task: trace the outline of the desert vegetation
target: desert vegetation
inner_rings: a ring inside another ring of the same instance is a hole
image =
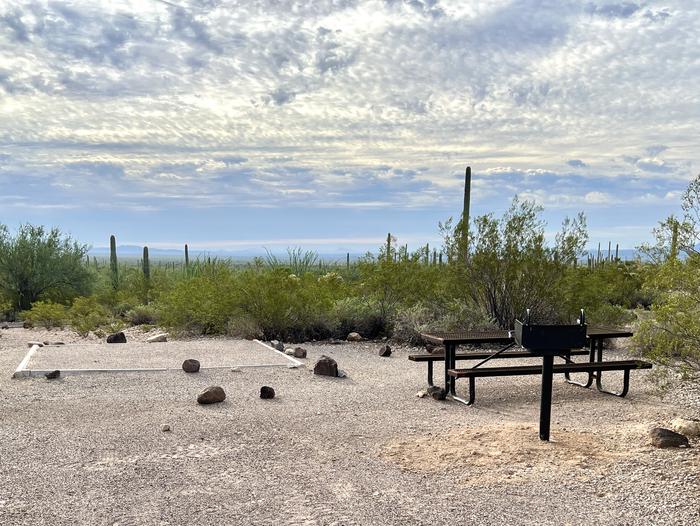
[[[181,261],[150,260],[147,246],[140,260],[122,261],[116,251],[116,240],[112,237],[109,261],[87,257],[88,247],[55,230],[25,224],[13,235],[6,227],[0,227],[0,317],[22,319],[29,325],[52,327],[70,326],[82,334],[112,331],[128,325],[161,326],[177,332],[208,335],[217,334],[295,341],[344,337],[353,330],[368,338],[386,336],[418,344],[420,331],[509,327],[528,307],[540,321],[561,322],[575,319],[581,307],[586,309],[589,323],[608,326],[639,325],[638,349],[660,361],[679,364],[692,372],[700,367],[700,256],[695,250],[699,236],[699,181],[690,184],[683,200],[683,218],[666,218],[655,231],[656,243],[639,249],[647,257],[625,262],[610,254],[586,255],[588,238],[585,215],[564,220],[553,244],[546,241],[541,207],[516,197],[502,218],[490,214],[456,222],[451,219],[439,225],[443,240],[441,248],[422,247],[412,252],[389,234],[385,245],[355,261],[323,262],[317,254],[294,248],[283,258],[271,254],[240,265],[221,258],[190,258],[186,247]]]

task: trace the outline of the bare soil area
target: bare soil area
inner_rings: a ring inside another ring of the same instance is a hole
[[[687,449],[661,450],[649,446],[648,430],[678,417],[700,417],[699,388],[685,387],[661,397],[645,371],[633,372],[630,393],[624,400],[566,384],[561,376],[555,377],[551,443],[538,440],[539,377],[479,378],[475,407],[415,397],[425,386],[425,365],[407,361],[407,355],[417,350],[399,346],[388,359],[376,355],[380,343],[307,344],[306,369],[280,367],[212,370],[189,375],[179,371],[68,376],[56,380],[10,378],[26,353],[28,340],[84,342],[70,331],[0,330],[0,524],[179,525],[388,525],[456,523],[485,524],[700,524],[700,443],[696,438]],[[239,343],[224,339],[172,341],[153,349],[159,356],[170,348],[174,356],[195,358]],[[349,376],[344,379],[313,376],[313,363],[323,354],[332,356]],[[209,406],[197,405],[196,395],[209,385],[221,385],[227,392],[226,402]],[[276,399],[260,400],[258,392],[263,385],[275,387]],[[137,328],[126,333],[130,342],[146,340]],[[606,380],[613,389],[621,378],[612,372]],[[624,349],[610,352],[608,358],[623,358]],[[161,424],[168,424],[173,431],[161,432]],[[149,346],[139,345],[139,352],[149,353]]]

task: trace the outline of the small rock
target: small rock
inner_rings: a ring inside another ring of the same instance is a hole
[[[421,398],[423,398],[427,396],[427,392],[425,391],[420,391],[416,393],[416,397]]]
[[[200,368],[200,362],[195,359],[187,359],[183,361],[182,368],[186,373],[195,373],[199,372]]]
[[[210,386],[205,389],[197,398],[197,402],[200,404],[210,404],[222,402],[226,399],[226,395],[222,387],[218,386]]]
[[[675,418],[671,423],[671,428],[676,432],[686,436],[687,437],[700,437],[700,421],[695,419]]]
[[[42,347],[44,346],[43,342],[35,341],[31,341],[27,342],[28,347],[30,347],[30,348],[34,346]]]
[[[338,371],[337,362],[332,358],[325,355],[322,355],[316,363],[314,367],[314,374],[318,375],[322,375],[334,377],[338,377]]]
[[[346,339],[350,342],[358,342],[363,340],[362,336],[358,333],[356,332],[352,332],[350,333],[349,333]]]
[[[281,352],[284,352],[285,350],[284,344],[281,342],[276,342],[276,344],[272,346],[277,350]]]
[[[689,447],[688,437],[665,428],[656,427],[650,431],[651,444],[659,448],[682,447]]]
[[[284,352],[285,352],[286,355],[290,356],[294,356],[294,349],[290,347],[288,348],[286,348]]]
[[[296,358],[301,358],[305,359],[307,356],[307,350],[301,347],[297,347],[294,349],[293,356]]]
[[[162,424],[160,427],[161,431],[164,432],[170,432],[171,430],[171,426],[167,424]]]
[[[338,369],[337,376],[339,378],[345,378],[347,377],[347,373],[344,370]]]
[[[60,377],[60,370],[54,370],[54,371],[46,373],[45,375],[46,379],[51,380],[56,379]]]
[[[117,332],[119,333],[112,334],[107,337],[107,343],[125,343],[127,342],[126,335],[122,332]]]
[[[33,328],[33,324],[29,321],[24,321],[22,325],[23,328],[25,329],[29,329]]]
[[[57,346],[61,345],[65,345],[65,343],[61,341],[57,341],[55,342],[51,342],[51,345],[55,345]]]
[[[4,330],[8,330],[9,329],[9,325],[7,323],[3,323],[2,325],[2,329]]]
[[[388,357],[391,355],[392,351],[390,346],[388,345],[383,345],[379,350],[378,355],[381,357]]]
[[[162,334],[157,334],[148,338],[146,341],[149,343],[167,342],[168,337],[168,333],[160,333]]]
[[[275,396],[275,392],[273,388],[268,386],[262,386],[260,390],[260,398],[263,399],[273,399]]]
[[[438,386],[430,386],[427,390],[427,394],[431,396],[434,400],[445,400],[447,394],[446,390]]]
[[[233,367],[231,370],[231,372],[242,372],[242,369],[239,367]]]
[[[48,341],[44,341],[42,342],[44,346],[49,346],[50,344],[50,342]]]

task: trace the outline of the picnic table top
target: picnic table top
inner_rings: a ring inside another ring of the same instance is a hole
[[[440,345],[449,344],[456,344],[503,343],[514,341],[510,331],[504,330],[492,330],[490,331],[470,331],[448,332],[439,332],[421,333],[421,337],[426,341]],[[621,338],[634,336],[632,332],[625,330],[615,329],[600,327],[589,327],[587,330],[587,336],[594,339],[615,338]]]

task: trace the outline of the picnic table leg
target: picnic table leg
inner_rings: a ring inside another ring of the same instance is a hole
[[[585,388],[589,388],[593,385],[594,373],[592,372],[588,372],[588,379],[585,383],[574,381],[570,379],[570,373],[565,372],[565,381],[570,384],[580,386]],[[591,337],[590,342],[589,362],[592,363],[596,360],[596,346],[597,340]]]
[[[433,363],[432,361],[428,361],[428,372],[427,374],[428,386],[432,387],[434,385],[433,380]]]
[[[549,441],[550,433],[551,411],[552,388],[553,370],[553,355],[543,355],[542,378],[541,397],[540,420],[540,426],[539,435],[541,440]]]
[[[602,385],[602,371],[599,371],[595,374],[597,390],[600,392],[620,397],[625,397],[629,389],[629,383],[630,369],[624,369],[623,386],[622,390],[617,392],[604,389]],[[597,362],[603,362],[603,341],[601,338],[598,343],[597,354]]]

